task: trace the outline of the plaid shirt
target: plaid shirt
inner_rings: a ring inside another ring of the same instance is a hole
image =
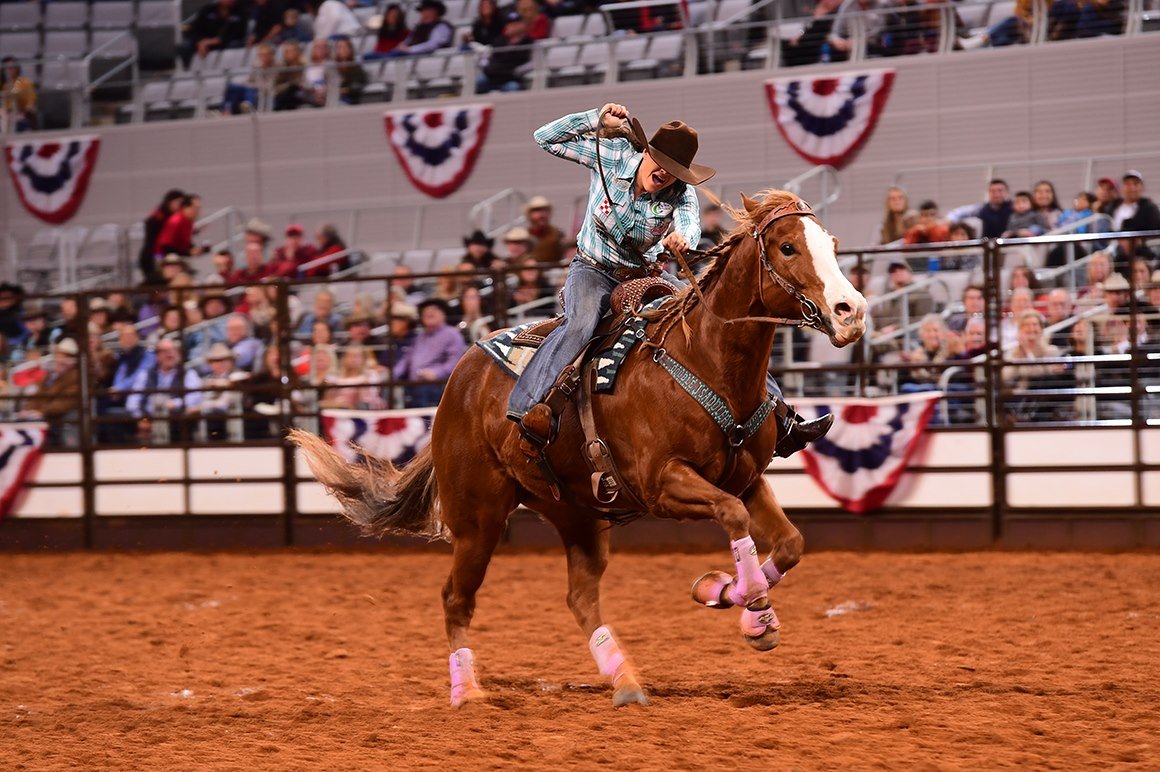
[[[643,157],[626,138],[602,139],[601,161],[607,176],[608,190],[614,201],[607,201],[597,167],[595,134],[599,120],[598,109],[562,117],[537,129],[533,137],[539,145],[552,154],[581,164],[592,170],[587,211],[577,239],[578,250],[601,264],[614,268],[624,266],[638,268],[654,262],[662,250],[659,242],[669,229],[670,223],[694,248],[700,239],[699,205],[694,187],[679,180],[655,194],[646,192],[636,198],[633,194],[635,175]]]

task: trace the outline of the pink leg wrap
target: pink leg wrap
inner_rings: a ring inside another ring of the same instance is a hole
[[[614,678],[621,667],[625,664],[626,660],[610,629],[606,626],[601,626],[595,630],[589,642],[590,650],[598,666],[599,672],[610,680]]]
[[[758,637],[764,634],[767,629],[779,629],[780,624],[772,607],[758,610],[743,609],[740,624],[742,633],[751,637]]]
[[[765,561],[761,566],[762,571],[767,580],[770,587],[774,586],[780,582],[785,575],[777,569],[771,557]]]
[[[449,662],[451,685],[451,706],[458,707],[463,701],[464,694],[470,689],[478,689],[479,685],[474,670],[474,659],[473,652],[468,648],[462,648],[457,650],[450,655]]]
[[[729,599],[736,605],[744,606],[765,594],[768,588],[768,583],[757,558],[757,550],[751,536],[747,536],[741,539],[731,542],[731,546],[737,570],[737,580],[728,592]]]

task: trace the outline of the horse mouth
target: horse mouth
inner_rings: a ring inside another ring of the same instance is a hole
[[[865,331],[865,324],[860,321],[854,324],[846,325],[839,329],[835,329],[831,326],[829,337],[832,344],[838,348],[842,348],[861,339]]]

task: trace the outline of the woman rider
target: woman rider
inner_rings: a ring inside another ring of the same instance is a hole
[[[647,143],[640,121],[633,118],[629,127],[641,150],[623,136],[603,142],[598,163],[596,131],[601,128],[622,133],[630,114],[625,106],[611,103],[600,109],[564,116],[537,129],[533,137],[546,151],[592,169],[587,211],[577,238],[577,253],[568,270],[564,290],[564,321],[547,336],[517,381],[509,397],[506,417],[518,423],[525,438],[541,447],[552,437],[552,411],[542,402],[562,371],[575,360],[592,336],[603,314],[608,310],[610,294],[618,283],[654,273],[678,287],[677,279],[655,269],[662,250],[682,255],[700,238],[699,203],[693,186],[707,181],[716,173],[712,168],[692,162],[698,148],[697,132],[679,120],[662,125]],[[834,419],[829,415],[807,422],[797,422],[791,409],[777,449],[785,457],[824,435]],[[770,392],[780,400],[781,391],[770,377]]]

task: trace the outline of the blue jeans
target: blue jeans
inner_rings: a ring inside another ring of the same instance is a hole
[[[242,103],[247,102],[253,107],[257,108],[258,100],[258,89],[242,84],[229,83],[226,87],[223,102],[223,106],[228,113],[233,114],[237,114],[241,112]]]
[[[477,76],[476,87],[476,94],[485,94],[493,91],[497,91],[509,93],[522,90],[522,83],[516,78],[506,82],[498,83],[493,82],[486,74],[481,73]]]

